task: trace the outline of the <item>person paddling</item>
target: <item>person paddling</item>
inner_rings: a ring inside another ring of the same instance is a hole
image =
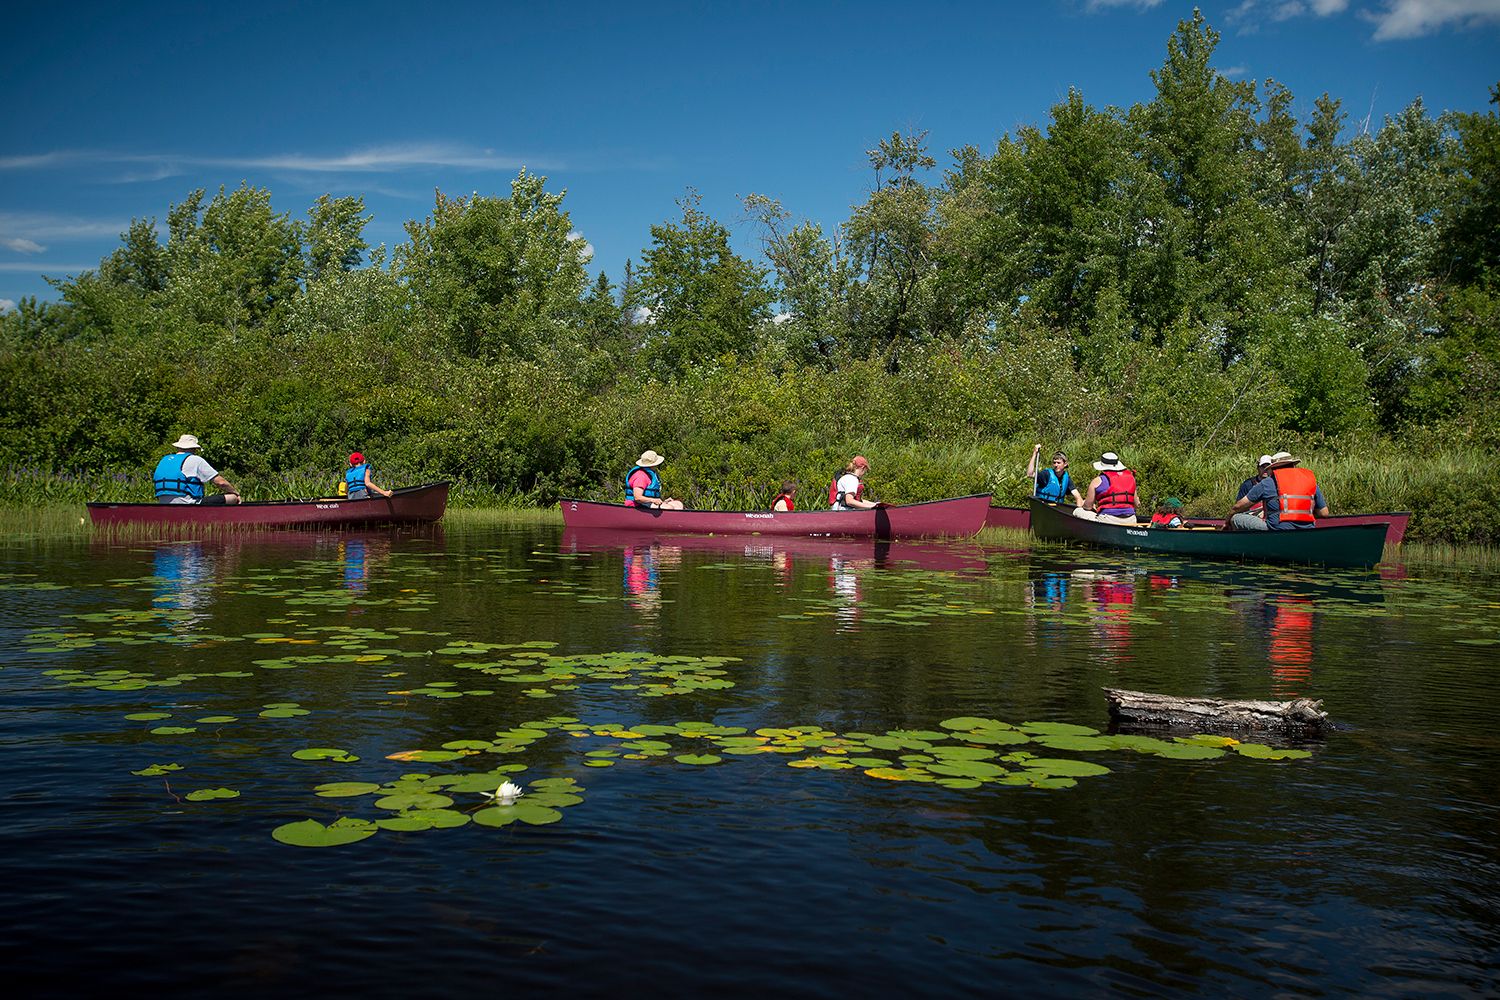
[[[863,498],[864,484],[862,480],[869,470],[868,459],[857,454],[850,462],[843,473],[833,483],[830,490],[831,509],[838,511],[861,509],[873,509],[880,504]]]
[[[1310,470],[1298,468],[1300,461],[1287,452],[1279,452],[1272,456],[1265,477],[1235,503],[1225,523],[1226,527],[1239,530],[1294,530],[1316,527],[1316,517],[1329,517],[1329,508],[1314,475]],[[1258,503],[1264,503],[1265,517],[1263,521],[1247,512]]]
[[[1136,507],[1137,483],[1135,473],[1126,466],[1114,452],[1107,451],[1092,465],[1100,474],[1089,483],[1080,506],[1073,509],[1073,515],[1083,519],[1133,526],[1137,526]]]
[[[660,477],[655,468],[664,462],[664,457],[650,449],[641,454],[637,462],[627,473],[624,505],[669,510],[681,510],[685,507],[680,500],[663,497]]]
[[[773,502],[772,510],[776,512],[792,512],[795,508],[794,499],[798,484],[793,480],[787,480],[782,483],[781,489]]]
[[[1034,447],[1027,469],[1027,476],[1033,480],[1033,496],[1049,503],[1063,503],[1070,495],[1076,505],[1082,505],[1082,497],[1075,487],[1067,470],[1068,460],[1064,452],[1058,451],[1054,453],[1049,466],[1037,469],[1042,446],[1038,442]]]
[[[350,454],[348,460],[349,467],[344,473],[345,494],[349,500],[368,499],[371,491],[389,499],[393,495],[392,491],[384,489],[373,483],[371,464],[366,461],[362,453],[356,451]]]
[[[172,446],[177,452],[163,457],[157,464],[153,473],[154,489],[157,503],[220,505],[241,503],[240,491],[198,454],[200,447],[198,439],[192,434],[183,434]],[[205,484],[211,483],[225,492],[218,494],[205,495]]]

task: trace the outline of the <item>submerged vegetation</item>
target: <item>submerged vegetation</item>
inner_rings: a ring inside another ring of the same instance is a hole
[[[741,256],[691,192],[622,275],[589,277],[589,249],[546,179],[522,170],[505,196],[438,197],[394,251],[367,246],[362,199],[320,197],[303,220],[273,209],[268,190],[193,191],[158,222],[139,218],[97,269],[56,281],[60,303],[25,302],[0,320],[0,505],[147,498],[152,462],[185,429],[204,439],[206,456],[254,497],[319,496],[331,490],[348,451],[370,453],[382,483],[454,479],[456,505],[534,507],[566,494],[611,499],[630,460],[648,446],[666,455],[669,490],[692,506],[764,507],[789,475],[812,497],[856,450],[872,458],[874,491],[892,502],[991,490],[1011,504],[1025,497],[1024,462],[1035,440],[1082,458],[1110,447],[1140,471],[1147,495],[1183,497],[1191,513],[1222,513],[1258,453],[1292,450],[1317,472],[1336,511],[1413,509],[1412,537],[1453,542],[1500,540],[1500,507],[1466,502],[1458,484],[1486,481],[1500,399],[1500,120],[1495,112],[1431,114],[1419,99],[1377,127],[1352,128],[1339,100],[1324,94],[1299,118],[1295,96],[1275,81],[1234,81],[1212,67],[1217,34],[1197,14],[1170,38],[1150,102],[1098,107],[1074,90],[1044,123],[1001,137],[992,150],[957,149],[941,171],[923,136],[896,132],[869,151],[872,187],[832,233],[761,194],[744,200],[768,267]]]

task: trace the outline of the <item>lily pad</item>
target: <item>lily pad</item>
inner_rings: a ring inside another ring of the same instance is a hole
[[[369,794],[377,791],[382,787],[378,784],[370,782],[349,782],[334,782],[317,785],[313,790],[318,796],[334,798],[359,796]]]
[[[1038,757],[1025,762],[1025,766],[1028,771],[1041,772],[1051,776],[1065,777],[1095,776],[1110,773],[1110,768],[1092,762],[1057,758],[1042,758]]]
[[[377,827],[371,821],[347,817],[343,817],[326,826],[311,819],[285,824],[272,831],[273,839],[292,846],[307,847],[327,847],[342,846],[363,840],[377,833]]]
[[[170,718],[172,713],[168,712],[138,712],[124,716],[125,719],[131,721],[155,721]]]
[[[221,787],[210,789],[200,789],[188,793],[183,797],[189,801],[206,801],[239,797],[241,792]]]
[[[431,809],[441,809],[453,804],[453,800],[448,796],[429,792],[414,791],[397,793],[383,797],[375,802],[376,807],[392,811],[414,809],[424,810]]]
[[[712,754],[685,754],[678,755],[674,758],[677,762],[690,765],[703,766],[717,764],[722,761],[722,757]]]
[[[337,748],[307,748],[293,752],[291,756],[297,759],[310,761],[323,760],[331,760],[339,762],[357,762],[360,758],[343,749]]]
[[[1276,760],[1303,759],[1311,756],[1310,751],[1295,749],[1280,749],[1261,744],[1247,743],[1241,743],[1231,748],[1237,753],[1248,758],[1264,760]]]
[[[154,763],[143,769],[132,771],[132,775],[145,776],[157,776],[176,771],[182,770],[182,765],[176,763],[158,764]]]

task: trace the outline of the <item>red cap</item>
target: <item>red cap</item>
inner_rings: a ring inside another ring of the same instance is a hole
[[[856,455],[851,461],[851,466],[857,466],[867,468],[869,468],[869,462],[864,456]]]
[[[348,460],[351,466],[363,463],[365,459],[362,453],[356,451],[356,452],[350,454]]]

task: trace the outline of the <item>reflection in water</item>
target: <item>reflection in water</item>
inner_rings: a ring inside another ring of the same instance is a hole
[[[192,541],[162,544],[153,553],[153,576],[158,580],[152,602],[155,608],[192,612],[186,615],[174,617],[170,622],[172,628],[191,628],[206,619],[208,607],[213,603],[214,559],[205,549],[203,542]]]
[[[388,560],[391,550],[391,540],[387,538],[345,538],[339,542],[339,557],[343,564],[343,583],[346,590],[356,594],[367,593],[373,570]]]
[[[829,562],[829,582],[835,601],[835,617],[842,632],[857,628],[861,614],[861,583],[856,560],[833,556]]]
[[[628,546],[622,551],[623,569],[623,586],[628,599],[627,603],[638,612],[643,622],[654,622],[659,616],[662,602],[661,585],[661,569],[681,565],[681,549],[675,546],[665,545],[653,541],[645,544]]]
[[[1297,595],[1283,595],[1269,602],[1271,616],[1268,653],[1273,679],[1272,692],[1278,698],[1292,698],[1300,696],[1306,689],[1312,674],[1314,607],[1312,597]]]

